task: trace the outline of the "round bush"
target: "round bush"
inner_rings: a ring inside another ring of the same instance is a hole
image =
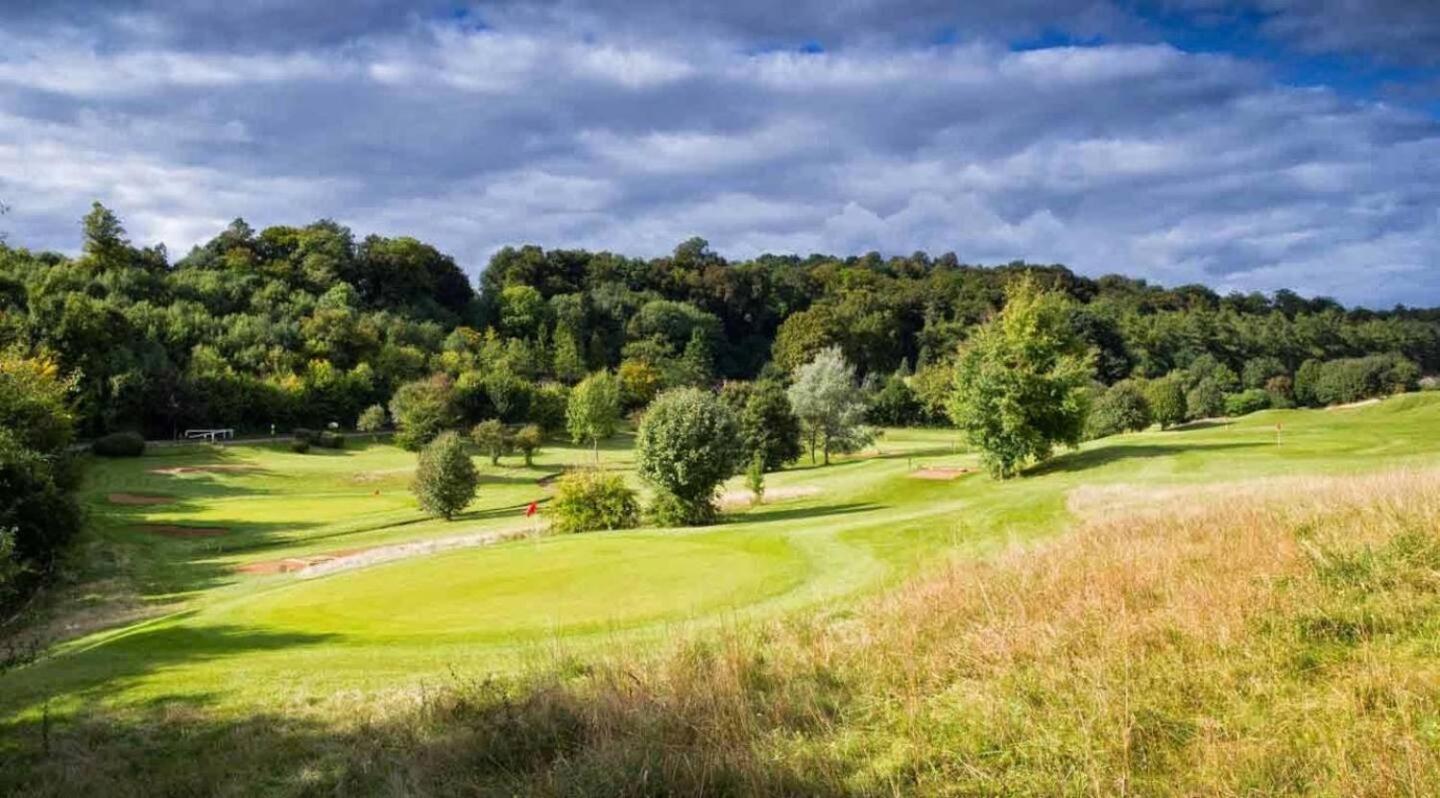
[[[120,432],[110,434],[98,439],[92,443],[91,449],[94,454],[104,457],[138,457],[142,455],[145,449],[145,442],[142,436],[134,432]]]
[[[1255,388],[1232,394],[1228,394],[1225,399],[1225,405],[1226,415],[1232,417],[1241,416],[1269,408],[1271,404],[1270,394],[1263,389]]]
[[[660,523],[668,525],[693,525],[713,522],[717,513],[713,498],[718,485],[736,472],[744,456],[739,425],[730,409],[713,394],[693,388],[668,391],[655,400],[646,413],[637,435],[636,446],[639,475],[657,489],[657,500],[651,511]]]
[[[591,469],[568,472],[558,481],[556,496],[547,508],[552,530],[559,533],[572,533],[633,528],[639,525],[640,511],[635,492],[626,486],[622,476]]]
[[[290,446],[291,450],[296,453],[304,454],[309,452],[311,448],[311,444],[309,440],[301,438],[297,438],[291,441]]]

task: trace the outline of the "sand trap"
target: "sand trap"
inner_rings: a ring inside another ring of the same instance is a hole
[[[1372,398],[1368,399],[1344,404],[1329,406],[1325,408],[1328,411],[1349,409],[1379,404],[1383,400],[1380,398]]]
[[[820,488],[813,486],[789,486],[783,487],[768,488],[764,491],[763,498],[765,503],[815,496],[821,493]],[[730,491],[721,494],[718,500],[720,505],[725,508],[753,505],[754,495],[751,491],[743,489]]]
[[[223,536],[229,534],[229,529],[220,527],[194,527],[159,524],[142,524],[135,527],[141,530],[173,538],[203,538]]]
[[[947,481],[956,479],[973,471],[969,468],[943,467],[927,467],[909,473],[910,478],[940,481]]]
[[[216,465],[190,466],[180,466],[149,469],[147,473],[158,475],[175,476],[202,473],[245,473],[259,470],[257,466],[233,464],[220,464]]]
[[[406,474],[410,474],[415,471],[415,467],[402,467],[400,468],[387,469],[359,472],[352,476],[351,481],[360,484],[365,484],[383,481],[398,476]]]
[[[121,493],[112,493],[107,496],[107,500],[110,504],[133,506],[161,505],[174,503],[175,499],[169,496]]]
[[[253,575],[293,574],[304,579],[452,550],[487,546],[532,534],[545,527],[543,523],[538,526],[534,524],[509,529],[367,548],[339,550],[320,554],[246,564],[236,568],[238,572]]]

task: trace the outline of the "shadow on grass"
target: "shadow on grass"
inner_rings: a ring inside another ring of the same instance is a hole
[[[1180,444],[1120,444],[1085,450],[1068,452],[1026,470],[1026,476],[1073,472],[1097,468],[1119,461],[1173,456],[1191,452],[1202,452],[1211,453],[1260,447],[1265,444],[1251,442],[1184,445]]]

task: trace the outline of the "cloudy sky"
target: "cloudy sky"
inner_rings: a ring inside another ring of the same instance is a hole
[[[331,217],[362,233],[409,234],[434,242],[476,273],[498,246],[530,242],[655,256],[698,234],[724,255],[953,251],[967,262],[1061,261],[1086,274],[1127,273],[1171,284],[1201,281],[1223,290],[1292,288],[1368,305],[1440,304],[1440,0],[1013,0],[1003,3],[926,0],[693,0],[293,3],[282,0],[116,0],[100,3],[0,1],[0,199],[11,207],[0,226],[17,245],[75,251],[79,219],[96,198],[118,210],[137,243],[163,242],[178,256],[240,215],[257,227]]]

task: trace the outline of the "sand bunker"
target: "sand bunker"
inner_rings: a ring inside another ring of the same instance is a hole
[[[117,505],[138,506],[161,505],[174,503],[175,499],[169,496],[122,493],[112,493],[107,496],[107,502]]]
[[[257,466],[234,464],[216,464],[218,465],[184,466],[166,467],[149,469],[147,473],[158,475],[175,476],[203,473],[245,473],[259,470]]]
[[[910,472],[909,477],[919,479],[941,481],[953,480],[972,472],[971,468],[943,467],[927,467]]]
[[[358,484],[365,484],[385,481],[402,475],[411,474],[416,470],[413,466],[397,468],[358,472],[351,477],[351,481]]]
[[[376,547],[340,550],[313,555],[252,563],[240,566],[235,570],[249,575],[267,575],[292,573],[301,578],[309,578],[452,550],[487,546],[533,534],[545,527],[543,523],[503,530],[469,534]]]
[[[159,524],[142,524],[137,526],[138,529],[148,532],[174,538],[203,538],[223,536],[229,534],[229,529],[220,527],[195,527]]]
[[[821,493],[820,488],[813,486],[788,486],[784,487],[767,488],[764,492],[763,497],[766,503],[814,496]],[[750,490],[731,490],[721,494],[718,500],[721,507],[726,508],[753,505],[754,495]]]
[[[1383,400],[1380,398],[1372,398],[1354,402],[1329,406],[1325,408],[1328,411],[1343,410],[1374,405],[1379,403]]]

